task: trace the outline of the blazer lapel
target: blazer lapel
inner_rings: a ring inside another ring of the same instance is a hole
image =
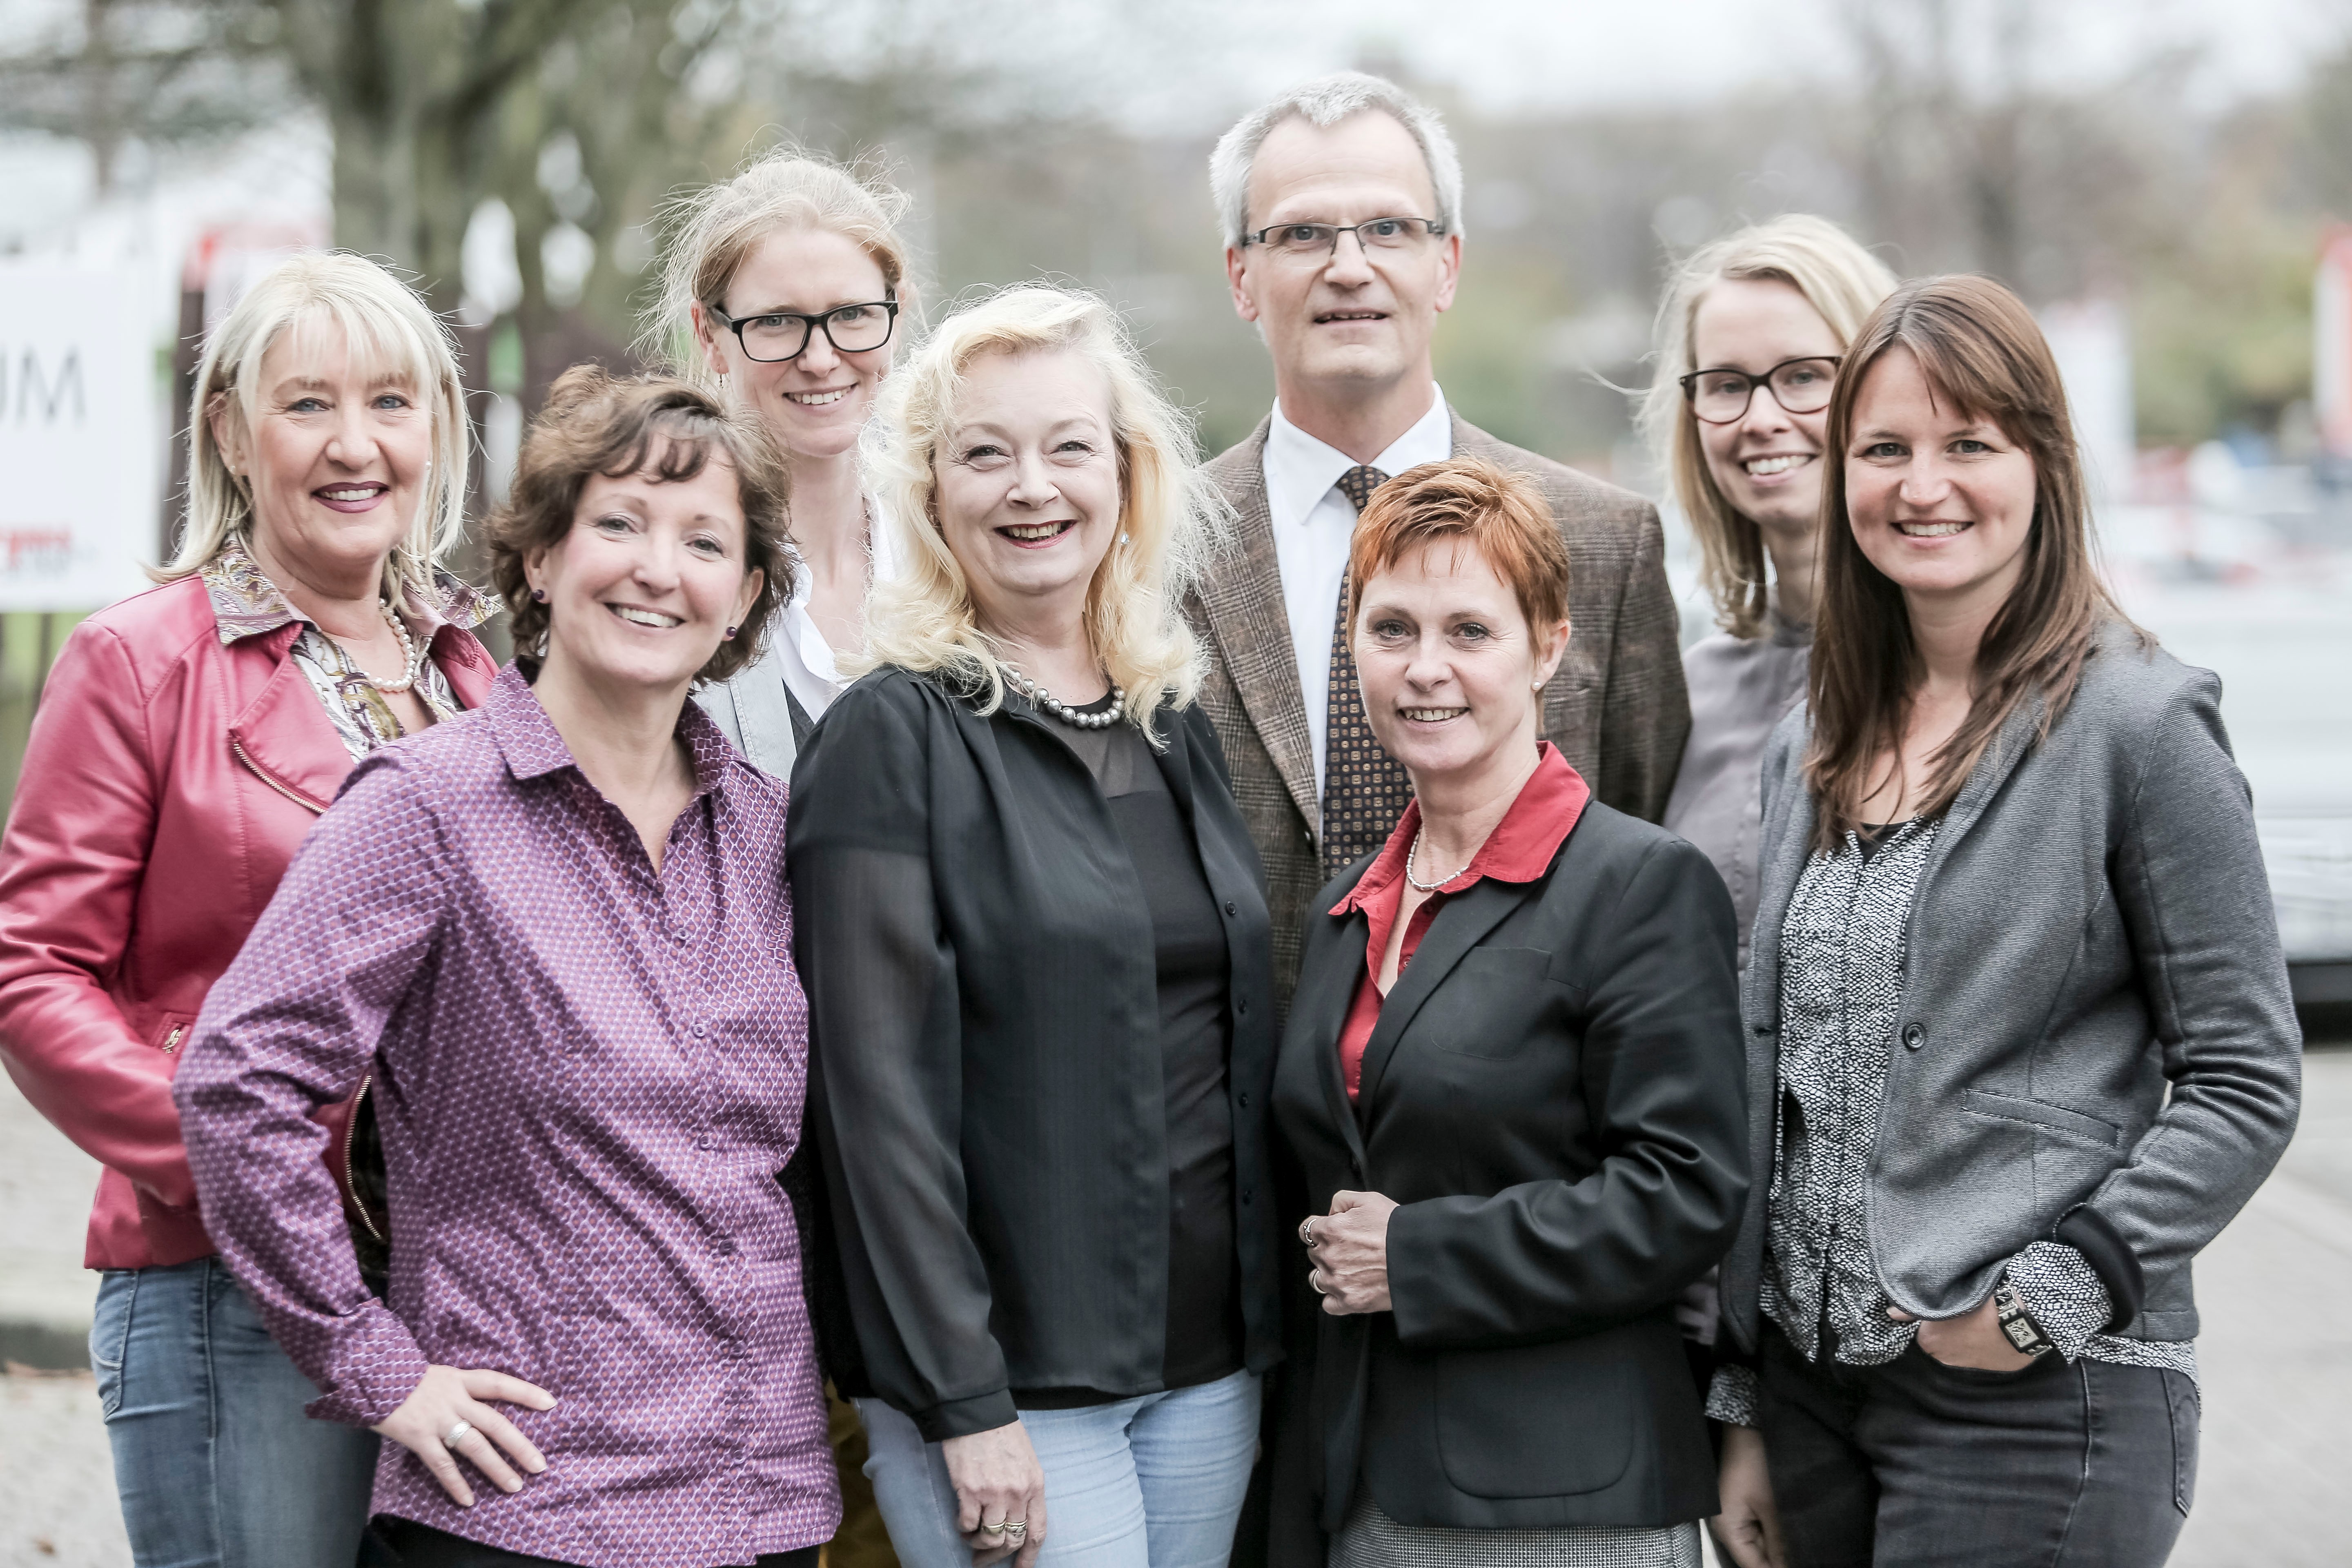
[[[275,640],[276,668],[257,697],[233,721],[228,736],[233,752],[248,767],[274,787],[314,811],[324,811],[355,764],[307,676],[288,651],[301,631],[299,624],[291,623],[268,636]]]
[[[1337,940],[1340,952],[1353,962],[1309,965],[1302,974],[1301,988],[1293,997],[1285,1039],[1296,1039],[1313,1052],[1313,1067],[1332,1126],[1339,1131],[1359,1169],[1366,1157],[1361,1130],[1346,1093],[1338,1047],[1362,973],[1370,927],[1367,918],[1359,911],[1343,919]],[[1328,919],[1318,911],[1316,919]]]
[[[1196,590],[1241,701],[1305,820],[1319,831],[1319,805],[1314,778],[1311,738],[1283,596],[1264,470],[1264,455],[1271,416],[1239,448],[1223,490],[1237,517],[1234,539],[1202,575]]]
[[[1384,1070],[1402,1035],[1430,994],[1493,928],[1533,893],[1542,883],[1513,884],[1488,879],[1447,901],[1439,910],[1415,952],[1385,999],[1362,1061],[1356,1108],[1359,1116],[1368,1116]]]

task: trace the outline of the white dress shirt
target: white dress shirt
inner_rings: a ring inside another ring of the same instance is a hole
[[[781,623],[773,638],[786,685],[812,721],[818,720],[849,682],[839,671],[835,651],[808,611],[814,582],[804,567],[795,572],[792,595],[781,612]],[[877,526],[878,509],[870,495],[866,500],[872,583],[878,583],[891,574],[894,563],[887,531]]]
[[[1292,425],[1276,402],[1264,451],[1264,474],[1282,589],[1311,740],[1314,773],[1318,800],[1324,780],[1332,636],[1358,514],[1337,483],[1339,477],[1357,465],[1354,459]],[[1417,465],[1448,459],[1453,455],[1450,415],[1441,390],[1434,393],[1430,410],[1370,465],[1392,477]]]

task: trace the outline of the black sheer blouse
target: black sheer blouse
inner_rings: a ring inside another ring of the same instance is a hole
[[[1157,778],[1113,792],[1110,752],[1089,766],[1087,739],[1016,698],[988,719],[931,680],[887,668],[860,679],[827,710],[795,767],[789,850],[800,971],[812,1005],[812,1103],[852,1313],[871,1384],[934,1441],[1012,1422],[1017,1405],[1125,1397],[1277,1359],[1275,1213],[1267,1175],[1265,1109],[1275,1047],[1268,923],[1257,857],[1231,794],[1214,732],[1198,708],[1158,716],[1160,752],[1138,748]],[[1171,1264],[1193,1285],[1204,1182],[1229,1214],[1207,1227],[1233,1266],[1215,1293],[1238,1306],[1239,1339],[1171,1333],[1171,1317],[1198,1321],[1190,1300],[1171,1302]],[[1177,932],[1173,952],[1158,930],[1191,903],[1166,852],[1178,827],[1223,941],[1221,964]],[[1221,968],[1221,995],[1198,995],[1198,981]]]

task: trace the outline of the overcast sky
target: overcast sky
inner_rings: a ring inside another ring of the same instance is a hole
[[[1283,81],[1352,62],[1367,46],[1388,47],[1496,110],[1612,107],[1690,101],[1755,85],[1834,80],[1852,73],[1838,19],[1855,0],[1193,0],[1230,29],[1215,60],[1200,61],[1230,92],[1249,77],[1253,94],[1274,90]],[[2352,29],[2352,0],[2033,0],[2034,61],[2053,84],[2098,81],[2168,44],[2196,47],[2203,58],[2196,89],[2210,102],[2273,89],[2294,80],[2312,55],[2330,49]],[[2001,0],[1954,0],[1965,27]],[[1170,95],[1202,109],[1203,81]],[[1161,99],[1151,108],[1181,116],[1184,104]],[[1135,85],[1150,99],[1148,74]]]

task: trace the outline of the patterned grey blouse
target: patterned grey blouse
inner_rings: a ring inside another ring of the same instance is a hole
[[[233,538],[202,572],[224,645],[300,620],[304,626],[289,655],[315,689],[329,718],[355,763],[404,732],[383,695],[341,647],[299,613],[252,558],[241,540]],[[446,575],[438,580],[439,603],[428,603],[412,589],[400,607],[401,619],[416,647],[425,648],[445,623],[471,630],[497,611],[497,601]],[[463,710],[437,664],[427,658],[421,659],[414,692],[436,723]]]
[[[1769,1192],[1761,1309],[1809,1361],[1820,1361],[1825,1324],[1835,1361],[1853,1365],[1882,1364],[1900,1356],[1916,1336],[1916,1325],[1891,1321],[1871,1253],[1864,1199],[1904,989],[1906,942],[1912,906],[1941,820],[1916,819],[1879,832],[1872,847],[1851,832],[1836,854],[1810,860],[1782,922],[1782,1016],[1772,1175]],[[2043,1240],[2032,1244],[2007,1264],[2007,1279],[2062,1356],[2197,1373],[2193,1344],[2142,1342],[2103,1334],[2113,1310],[2107,1291],[2079,1250]],[[1756,1425],[1754,1371],[1731,1364],[1717,1372],[1707,1414],[1735,1425]]]

